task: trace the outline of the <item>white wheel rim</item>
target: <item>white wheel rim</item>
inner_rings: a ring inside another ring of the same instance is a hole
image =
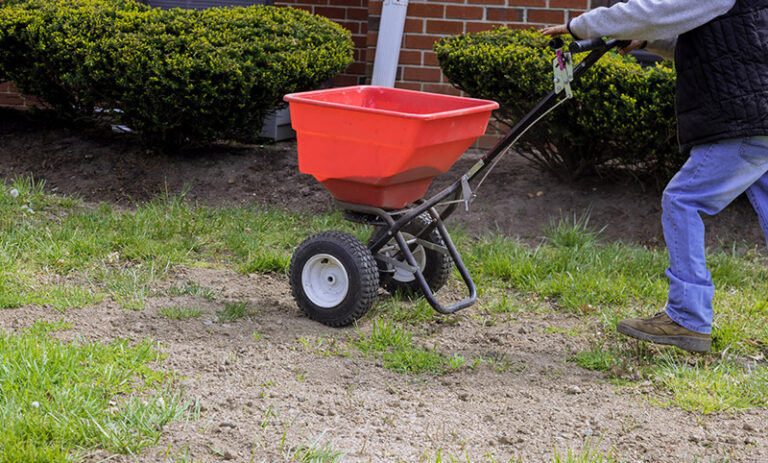
[[[329,254],[317,254],[310,258],[302,269],[302,283],[303,291],[314,305],[324,308],[331,308],[340,304],[348,294],[349,288],[349,280],[348,275],[342,263],[335,257]]]
[[[423,245],[417,245],[411,252],[420,271],[424,271],[427,260],[426,251]],[[394,280],[405,283],[415,281],[416,279],[415,274],[403,268],[395,267],[393,277]],[[393,238],[389,243],[393,249],[386,253],[391,257],[398,253],[399,249],[395,240]],[[415,237],[409,233],[401,232],[407,244],[409,245],[415,242]],[[406,262],[403,258],[402,262]]]

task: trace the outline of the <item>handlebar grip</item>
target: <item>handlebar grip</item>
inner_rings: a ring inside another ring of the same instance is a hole
[[[615,47],[616,48],[621,49],[629,45],[632,41],[628,40],[619,40],[613,39],[606,42],[601,38],[590,39],[572,42],[569,46],[569,50],[573,53],[578,53],[601,49],[606,51]]]
[[[619,49],[621,49],[627,47],[633,41],[629,40],[612,40],[614,41],[609,41],[607,45],[611,45]],[[614,42],[613,44],[610,42]]]
[[[548,47],[553,50],[557,50],[561,48],[565,45],[565,41],[561,38],[557,37],[555,37],[548,42]]]
[[[604,48],[606,44],[604,40],[600,37],[592,39],[575,41],[570,44],[569,49],[572,53],[578,53],[590,51],[598,49]]]

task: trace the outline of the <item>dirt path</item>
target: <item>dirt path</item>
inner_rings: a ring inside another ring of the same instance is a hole
[[[459,461],[550,461],[556,448],[563,456],[589,442],[604,454],[616,454],[618,461],[672,463],[700,461],[768,462],[768,410],[702,416],[654,404],[667,398],[650,384],[624,388],[609,383],[603,374],[587,371],[568,361],[569,353],[587,347],[584,337],[567,335],[568,330],[598,329],[596,320],[556,313],[489,316],[474,308],[460,315],[413,326],[418,343],[446,355],[488,360],[473,368],[468,364],[448,374],[404,375],[384,368],[378,359],[364,356],[348,342],[350,338],[371,330],[375,318],[366,316],[357,328],[331,329],[308,320],[295,308],[284,276],[240,275],[225,271],[192,269],[178,272],[166,282],[169,288],[190,281],[221,291],[213,302],[194,296],[153,296],[144,311],[126,311],[111,302],[62,313],[39,307],[0,311],[0,325],[14,330],[31,324],[35,319],[67,320],[73,328],[62,335],[103,341],[119,337],[156,340],[167,355],[161,366],[183,376],[182,386],[188,398],[199,400],[202,412],[198,421],[172,423],[157,447],[144,452],[139,461],[180,461],[188,448],[191,461],[291,461],[292,448],[313,443],[347,453],[346,462],[422,462],[447,461],[450,454]],[[229,301],[247,301],[254,315],[227,324],[216,321],[215,313]],[[203,317],[187,321],[170,320],[158,314],[160,308],[177,305],[202,309]],[[135,461],[126,456],[109,461]]]

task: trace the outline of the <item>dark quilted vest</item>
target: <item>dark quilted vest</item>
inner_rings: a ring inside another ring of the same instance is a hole
[[[727,13],[679,37],[675,53],[677,76],[676,106],[678,117],[678,133],[681,149],[687,153],[693,145],[745,136],[768,135],[768,0],[737,0],[733,8]]]

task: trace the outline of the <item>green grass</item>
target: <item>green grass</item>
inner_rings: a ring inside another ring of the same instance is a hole
[[[226,303],[224,309],[217,311],[217,317],[220,322],[232,322],[242,318],[254,315],[254,311],[247,308],[248,303],[244,301],[236,302]]]
[[[212,288],[201,286],[200,283],[192,281],[185,281],[181,284],[170,287],[166,292],[167,295],[172,296],[179,296],[188,295],[201,297],[208,301],[213,301],[221,291],[217,291]]]
[[[287,452],[287,457],[302,463],[341,463],[346,453],[333,448],[330,443],[321,444],[317,441],[310,444],[301,444]]]
[[[162,307],[158,312],[161,315],[167,318],[175,320],[188,320],[201,317],[202,312],[200,309],[178,306]]]
[[[581,449],[577,451],[571,448],[567,448],[563,454],[558,448],[553,449],[553,456],[548,463],[622,463],[626,460],[619,460],[612,455],[607,455],[597,451],[596,447],[598,444],[593,445],[590,439],[587,439]],[[473,463],[473,460],[467,455],[457,455],[438,449],[433,457],[431,454],[429,458],[429,463]],[[490,454],[486,454],[483,459],[478,461],[494,463],[501,463]],[[503,460],[509,463],[525,463],[521,458],[513,458],[508,460]]]
[[[378,357],[382,360],[385,367],[401,373],[417,373],[430,372],[438,374],[457,369],[464,365],[465,361],[462,357],[456,355],[448,357],[434,350],[426,349],[417,345],[413,341],[413,334],[401,327],[391,322],[380,322],[374,321],[370,335],[358,331],[356,338],[352,339],[352,343],[365,355]]]
[[[164,425],[172,420],[184,418],[185,406],[177,395],[161,390],[171,380],[166,374],[151,367],[160,357],[148,341],[133,345],[121,339],[106,345],[81,341],[70,343],[57,342],[49,333],[64,326],[39,323],[28,330],[14,335],[0,333],[0,356],[3,360],[0,370],[0,420],[3,424],[3,431],[0,435],[0,462],[32,461],[64,462],[95,449],[104,449],[115,453],[134,454],[143,448],[156,444]]]
[[[629,316],[649,315],[663,308],[668,284],[663,273],[667,265],[666,251],[617,242],[601,242],[599,231],[590,229],[587,216],[553,222],[545,231],[546,239],[535,247],[495,233],[476,240],[461,231],[454,236],[479,287],[482,301],[470,310],[484,314],[487,323],[504,323],[505,318],[525,311],[560,310],[592,321],[604,344],[591,352],[575,353],[575,362],[583,367],[607,371],[637,370],[681,399],[671,405],[702,412],[768,405],[768,398],[754,385],[765,379],[768,342],[768,259],[765,253],[737,247],[711,250],[708,259],[716,286],[713,354],[703,357],[704,363],[689,362],[689,357],[671,348],[645,349],[615,333],[616,321]],[[313,215],[249,207],[209,208],[190,204],[181,197],[161,198],[126,212],[104,205],[88,208],[75,199],[45,194],[41,183],[18,178],[12,182],[0,182],[0,309],[32,304],[50,306],[60,310],[91,305],[108,298],[129,309],[142,309],[172,269],[182,266],[232,269],[241,272],[286,272],[293,248],[309,235],[329,228],[351,232],[365,242],[369,229],[343,221],[340,214]],[[370,335],[360,335],[354,344],[365,353],[380,359],[389,368],[402,372],[447,371],[465,360],[419,346],[402,326],[416,327],[454,318],[437,316],[423,300],[410,301],[397,296],[382,300],[369,317],[381,320]],[[167,295],[188,295],[214,300],[219,293],[191,281],[167,290]],[[228,303],[217,314],[221,321],[233,321],[253,314],[243,302]]]
[[[85,207],[74,199],[43,194],[43,183],[19,178],[11,183],[0,181],[0,308],[15,307],[28,304],[51,305],[60,309],[87,306],[109,297],[127,308],[142,309],[152,287],[175,266],[215,266],[233,268],[241,272],[286,272],[292,250],[310,233],[332,228],[353,232],[363,237],[365,228],[344,222],[339,215],[318,216],[252,208],[228,208],[214,209],[188,204],[183,197],[160,198],[126,213],[103,203],[94,209]],[[188,284],[174,290],[179,294],[191,294],[209,298],[216,297],[212,290]],[[20,193],[14,198],[10,193],[14,188]],[[29,206],[34,214],[21,206]]]

